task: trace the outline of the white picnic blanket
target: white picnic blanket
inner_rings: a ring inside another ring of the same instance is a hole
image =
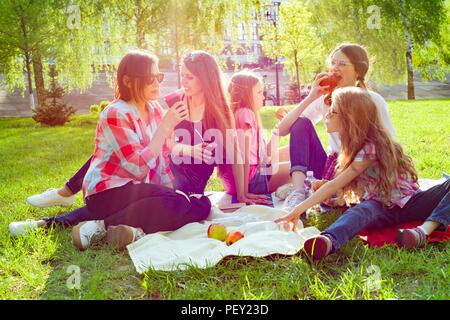
[[[245,256],[262,257],[274,254],[294,255],[302,248],[305,240],[312,236],[319,234],[319,230],[313,227],[302,229],[296,232],[279,230],[279,226],[272,220],[287,213],[281,210],[257,205],[253,205],[241,208],[233,213],[224,213],[214,206],[207,220],[201,223],[190,223],[173,232],[161,232],[147,235],[138,241],[131,244],[127,247],[130,256],[138,273],[142,273],[151,268],[158,270],[168,270],[184,269],[190,265],[201,268],[205,268],[213,266],[226,256]],[[227,231],[239,230],[246,236],[228,247],[224,242],[207,237],[207,228],[212,223],[222,223],[227,227]]]
[[[273,195],[275,208],[257,205],[243,207],[233,213],[224,213],[214,206],[208,219],[200,223],[190,223],[175,231],[150,234],[131,244],[127,248],[130,256],[138,273],[144,273],[150,268],[167,271],[187,268],[189,266],[195,266],[201,268],[205,268],[213,266],[226,256],[245,256],[262,257],[274,254],[293,255],[301,250],[305,241],[309,238],[320,233],[318,229],[313,227],[297,230],[296,232],[279,230],[279,226],[272,221],[278,217],[287,214],[279,208],[282,203]],[[207,237],[207,228],[212,223],[222,223],[227,227],[227,231],[239,230],[246,236],[229,247],[223,242]],[[229,203],[231,198],[222,192],[213,192],[210,198],[215,205],[222,203]],[[421,179],[421,189],[426,189],[445,180],[437,180]]]

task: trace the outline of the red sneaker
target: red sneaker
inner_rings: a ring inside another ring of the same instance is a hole
[[[397,232],[397,241],[399,245],[399,246],[407,249],[411,249],[415,248],[422,247],[426,244],[428,236],[425,233],[421,228],[415,228],[411,229],[399,229]]]
[[[331,253],[332,249],[332,243],[329,237],[323,235],[319,235],[311,238],[307,240],[304,244],[304,248],[305,252],[313,258],[313,260],[318,260],[322,259]]]

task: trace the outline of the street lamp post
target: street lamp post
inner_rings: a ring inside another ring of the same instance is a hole
[[[272,21],[273,24],[275,29],[275,43],[278,43],[278,38],[277,25],[279,13],[280,3],[280,1],[273,1],[271,5],[271,10],[267,10],[265,14],[267,20]],[[279,77],[279,69],[278,56],[276,53],[275,58],[275,62],[276,84],[276,105],[279,106],[280,104],[280,98]]]

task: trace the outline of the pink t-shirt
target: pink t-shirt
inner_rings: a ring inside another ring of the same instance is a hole
[[[377,182],[379,178],[379,168],[377,162],[374,162],[374,165],[366,169],[358,178],[358,186],[364,191],[363,196],[363,200],[374,200],[381,201],[376,189]],[[390,200],[392,205],[396,205],[402,208],[417,191],[420,187],[412,181],[411,177],[399,177],[397,181],[397,187],[391,193],[391,198]],[[355,162],[362,162],[368,160],[373,160],[377,161],[376,148],[372,143],[367,143],[357,154],[354,159]]]
[[[251,108],[238,108],[234,114],[235,122],[240,150],[243,150],[245,141],[244,138],[244,131],[250,129],[251,131],[251,135],[249,155],[249,160],[250,164],[248,182],[252,180],[256,174],[258,167],[258,144],[259,128],[255,114]],[[231,164],[227,164],[223,166],[221,179],[227,193],[236,194],[236,188]]]

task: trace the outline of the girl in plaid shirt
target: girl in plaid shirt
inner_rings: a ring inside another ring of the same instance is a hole
[[[187,107],[180,101],[164,114],[155,100],[159,97],[159,84],[165,76],[159,72],[157,56],[139,51],[134,51],[127,54],[121,61],[118,68],[116,82],[115,100],[101,113],[96,132],[95,149],[82,185],[83,192],[87,209],[81,208],[62,216],[35,221],[12,223],[9,229],[14,236],[29,227],[47,226],[53,223],[64,225],[75,225],[72,230],[73,243],[78,249],[83,250],[106,237],[107,242],[116,245],[121,249],[146,234],[161,231],[174,230],[188,223],[203,220],[209,215],[211,204],[208,198],[203,196],[188,196],[172,189],[171,178],[168,156],[170,151],[166,144],[166,140],[170,135],[176,125],[187,117]]]

